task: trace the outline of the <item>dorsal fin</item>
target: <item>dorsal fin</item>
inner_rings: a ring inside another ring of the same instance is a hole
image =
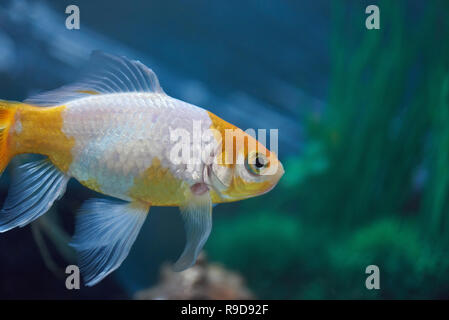
[[[51,106],[60,105],[72,100],[94,94],[120,93],[127,92],[143,92],[164,93],[154,72],[139,61],[130,60],[125,57],[121,57],[105,53],[98,51],[94,51],[91,55],[90,60],[85,75],[81,77],[81,80],[73,84],[63,86],[57,89],[41,93],[31,97],[24,101],[24,103],[41,106]]]

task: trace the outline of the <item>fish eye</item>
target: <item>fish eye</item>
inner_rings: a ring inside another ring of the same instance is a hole
[[[247,157],[245,164],[246,167],[249,172],[255,175],[259,175],[261,171],[269,166],[269,161],[265,155],[258,153],[253,153]]]
[[[255,164],[256,167],[260,169],[261,168],[265,166],[265,165],[261,159],[260,157],[256,157]]]

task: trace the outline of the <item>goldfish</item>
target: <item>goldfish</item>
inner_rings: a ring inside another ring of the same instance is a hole
[[[88,188],[114,199],[89,199],[81,205],[75,221],[75,231],[70,245],[77,250],[79,267],[86,285],[93,286],[119,267],[126,258],[152,206],[179,206],[186,233],[186,244],[173,268],[179,272],[193,265],[209,236],[212,226],[212,209],[214,204],[237,201],[264,194],[274,188],[285,171],[276,154],[268,149],[254,137],[205,109],[171,97],[164,92],[155,73],[139,61],[97,51],[92,54],[87,73],[79,81],[48,92],[41,93],[22,102],[0,101],[0,173],[4,170],[13,157],[20,154],[38,154],[44,156],[44,160],[34,161],[18,166],[11,180],[11,186],[0,214],[0,233],[27,225],[47,212],[56,200],[64,195],[68,181],[73,178]],[[185,134],[204,136],[205,131],[209,133],[208,144],[196,142]],[[224,139],[229,130],[232,134],[231,139]],[[176,130],[183,134],[172,139]]]

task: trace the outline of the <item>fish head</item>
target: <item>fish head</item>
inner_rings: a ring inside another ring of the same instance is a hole
[[[257,196],[267,193],[274,188],[284,173],[283,167],[276,154],[268,149],[253,137],[240,129],[237,129],[233,139],[226,139],[223,141],[222,154],[217,158],[221,161],[215,162],[212,166],[211,174],[214,186],[222,201],[216,202],[227,202],[240,200]]]

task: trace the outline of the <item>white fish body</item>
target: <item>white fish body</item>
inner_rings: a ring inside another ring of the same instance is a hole
[[[170,129],[181,128],[193,135],[193,121],[200,123],[203,131],[210,129],[212,122],[208,113],[203,109],[160,93],[118,93],[105,95],[95,95],[69,102],[63,116],[64,120],[63,132],[69,137],[74,137],[76,142],[72,152],[74,156],[73,161],[69,168],[68,174],[80,181],[95,180],[102,193],[128,201],[133,199],[129,192],[133,188],[135,180],[142,176],[146,170],[152,166],[153,161],[157,159],[162,167],[167,168],[172,175],[179,181],[179,185],[184,184],[191,186],[202,181],[202,167],[199,166],[193,170],[188,170],[187,164],[175,164],[170,159],[170,155],[173,144],[170,140]],[[155,204],[160,204],[158,199],[147,199]]]

